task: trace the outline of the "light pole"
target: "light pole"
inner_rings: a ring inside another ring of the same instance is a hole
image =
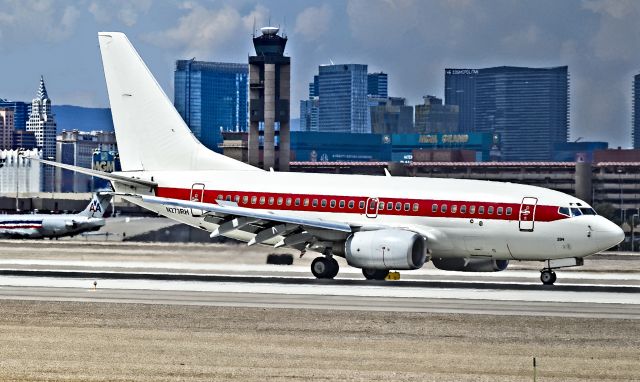
[[[19,171],[20,157],[22,156],[24,149],[20,148],[16,151],[15,167],[16,189],[16,212],[20,212],[19,203]]]
[[[635,236],[635,232],[634,228],[635,226],[635,222],[636,218],[640,215],[637,213],[632,215],[631,226],[631,252],[634,252],[635,250],[634,240]]]
[[[54,203],[55,205],[54,199],[55,179],[55,171],[52,166],[49,166],[48,170],[50,170],[51,178],[51,199],[52,205],[51,211],[54,211]],[[54,157],[50,156],[46,158],[51,161],[55,161]]]
[[[622,169],[618,167],[617,171],[619,176],[619,183],[620,203],[620,220],[621,218],[620,224],[622,225],[624,222],[623,196],[622,183]]]

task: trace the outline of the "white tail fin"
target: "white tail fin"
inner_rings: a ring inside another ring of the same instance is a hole
[[[216,153],[206,148],[196,139],[125,35],[117,32],[100,32],[99,41],[107,86],[122,168],[124,171],[149,170],[260,170],[254,167]]]
[[[112,194],[100,193],[93,193],[92,199],[87,207],[81,212],[77,215],[98,218],[103,217],[109,205],[112,198]]]

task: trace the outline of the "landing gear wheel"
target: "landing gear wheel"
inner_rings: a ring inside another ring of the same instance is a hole
[[[384,270],[370,269],[364,268],[363,267],[362,272],[366,279],[371,280],[384,280],[387,276],[389,274],[389,270]]]
[[[330,257],[318,257],[313,260],[311,266],[311,270],[314,276],[319,279],[332,279],[337,275],[339,268],[338,264],[336,260]]]
[[[555,282],[557,278],[556,273],[548,269],[546,270],[541,271],[541,275],[540,278],[543,284],[546,285],[553,285]]]

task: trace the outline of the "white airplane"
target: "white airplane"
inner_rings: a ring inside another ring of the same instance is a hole
[[[622,230],[607,219],[596,214],[592,207],[580,199],[548,189],[517,184],[470,180],[274,172],[262,170],[210,151],[195,138],[125,35],[114,32],[99,33],[99,42],[123,172],[110,174],[47,161],[43,162],[110,180],[116,193],[131,202],[180,222],[209,231],[212,237],[221,235],[254,244],[291,247],[304,252],[310,250],[323,254],[312,261],[311,270],[317,278],[334,278],[338,272],[338,264],[334,256],[344,257],[350,266],[361,268],[367,279],[384,279],[391,270],[409,270],[421,268],[429,259],[438,269],[470,272],[503,271],[512,260],[529,260],[545,262],[540,273],[543,284],[552,284],[556,281],[555,268],[583,265],[583,258],[617,245],[624,237]]]
[[[94,194],[90,202],[82,212],[75,214],[52,215],[48,214],[34,214],[0,215],[0,238],[27,238],[31,239],[50,238],[55,238],[67,236],[74,236],[80,233],[99,230],[105,223],[103,216],[112,198],[112,194],[108,193],[99,193]]]

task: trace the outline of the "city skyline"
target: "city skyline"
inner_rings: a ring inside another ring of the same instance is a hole
[[[204,61],[243,62],[251,51],[251,34],[254,24],[259,27],[269,23],[281,26],[290,39],[286,54],[292,57],[292,103],[306,99],[308,82],[319,65],[331,63],[367,63],[371,72],[383,71],[389,74],[389,95],[405,97],[410,105],[419,104],[425,94],[444,95],[443,69],[447,67],[485,67],[506,65],[541,67],[568,65],[571,79],[570,140],[607,140],[614,146],[631,147],[631,80],[640,70],[640,54],[633,44],[640,35],[640,27],[634,21],[640,14],[640,3],[620,1],[513,2],[509,1],[487,2],[468,0],[416,2],[410,0],[377,2],[288,2],[283,0],[264,2],[142,2],[130,3],[121,1],[3,2],[0,20],[0,51],[3,55],[5,72],[13,74],[4,79],[0,97],[23,101],[32,98],[32,80],[44,74],[57,103],[91,107],[108,107],[96,36],[99,30],[120,30],[128,34],[168,95],[173,95],[173,67],[175,60],[193,58]],[[46,53],[48,66],[43,70],[35,56]],[[293,108],[293,118],[297,118],[297,108]]]

